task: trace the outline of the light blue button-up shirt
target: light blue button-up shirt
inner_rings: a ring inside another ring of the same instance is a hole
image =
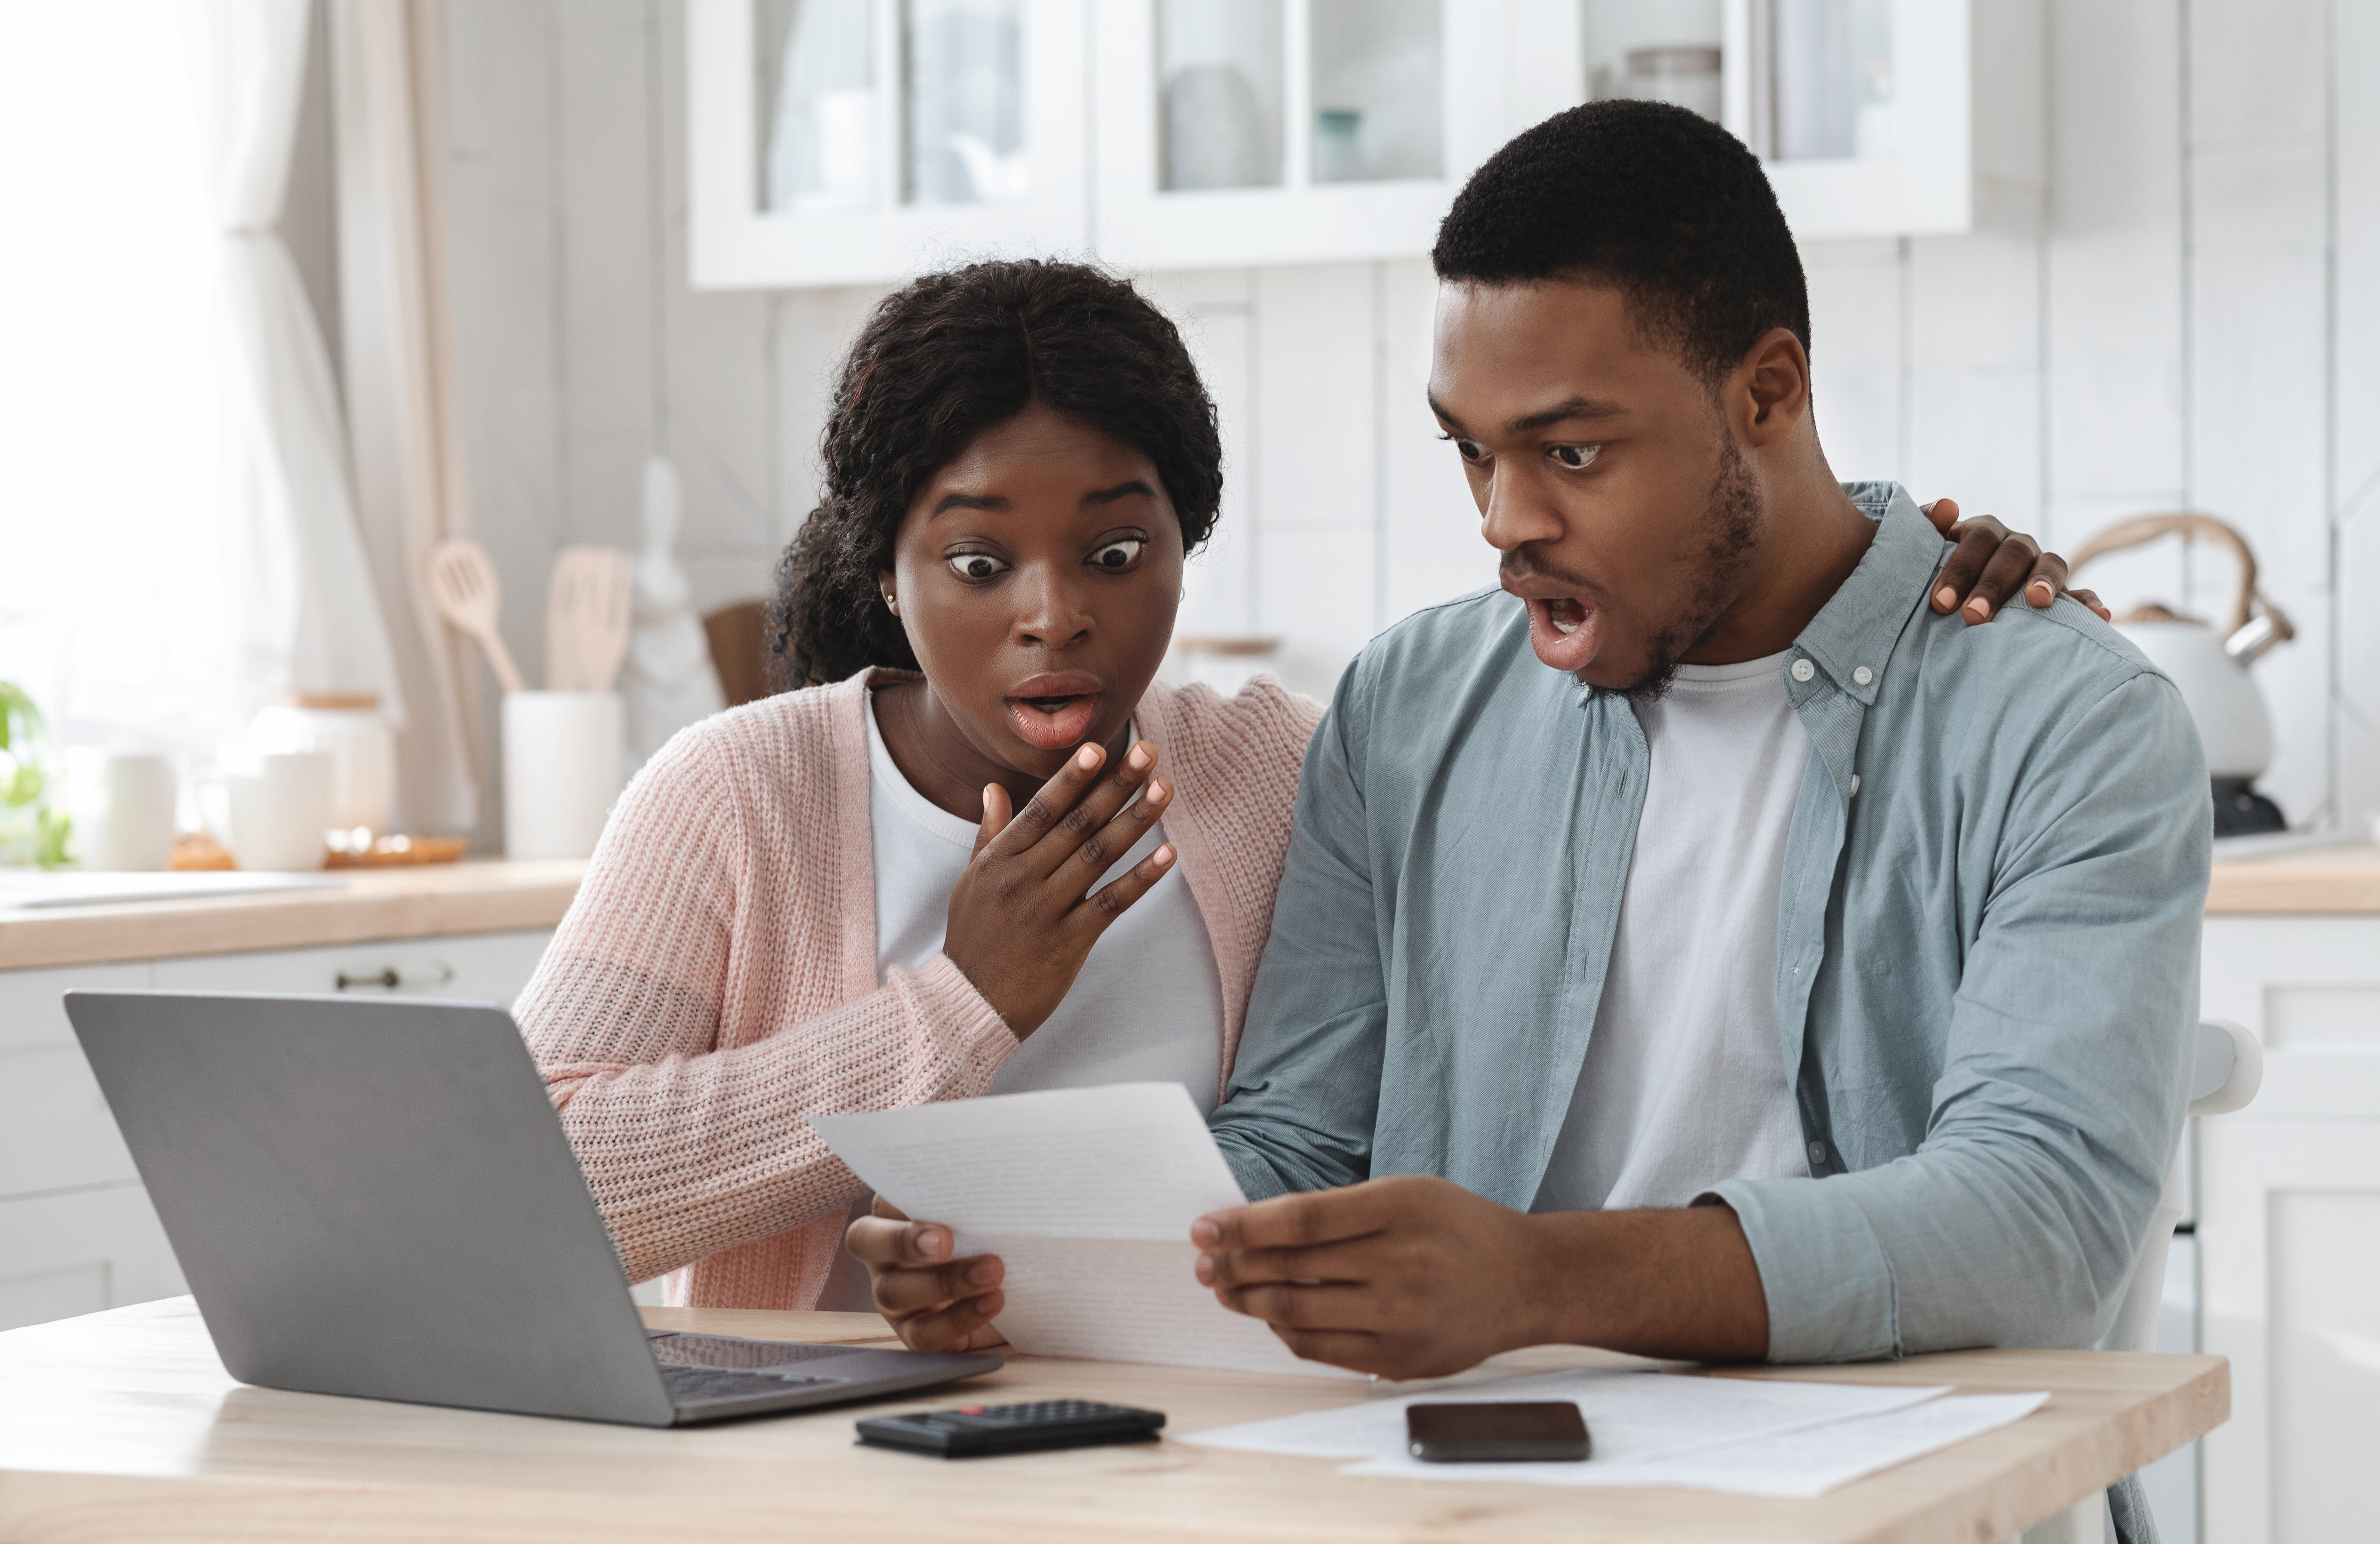
[[[1934,614],[1925,602],[1949,547],[1895,484],[1846,487],[1879,527],[1869,552],[1795,643],[1783,684],[1813,745],[1790,829],[1779,904],[1776,1015],[1803,1130],[1811,1176],[1723,1182],[1714,1190],[1741,1218],[1767,1295],[1772,1359],[1811,1362],[1983,1345],[2083,1346],[2102,1335],[2120,1297],[2180,1131],[2211,837],[2209,786],[2195,730],[2173,685],[2078,602],[2015,606],[1985,626]],[[1347,671],[1305,763],[1292,847],[1217,1140],[1252,1198],[1400,1173],[1434,1173],[1516,1210],[1531,1205],[1573,1096],[1597,1013],[1646,785],[1648,749],[1633,712],[1535,659],[1521,602],[1494,590],[1420,613],[1375,639]]]

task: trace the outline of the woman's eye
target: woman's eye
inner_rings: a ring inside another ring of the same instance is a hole
[[[946,559],[952,571],[963,579],[978,581],[988,580],[1007,570],[1010,564],[986,553],[960,553]]]
[[[1550,447],[1548,454],[1559,465],[1568,469],[1577,470],[1585,468],[1597,457],[1601,448],[1599,444],[1559,445]]]
[[[1105,543],[1094,550],[1087,560],[1090,565],[1110,572],[1126,572],[1135,565],[1148,544],[1145,539],[1131,537],[1118,539]]]

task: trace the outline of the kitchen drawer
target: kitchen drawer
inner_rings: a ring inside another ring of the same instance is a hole
[[[2263,1085],[2252,1106],[2232,1119],[2380,1119],[2380,916],[2210,916],[2203,933],[2202,1013],[2240,1022],[2258,1037],[2265,1051]]]
[[[508,1008],[527,984],[552,934],[551,930],[360,942],[309,949],[194,956],[155,962],[154,986],[167,990],[329,994],[344,991],[376,995],[415,995],[496,1003]]]
[[[137,1173],[77,1042],[63,1007],[62,995],[70,989],[130,990],[152,985],[151,966],[140,963],[0,972],[0,1198],[136,1181]],[[0,1262],[0,1281],[11,1272]]]
[[[0,1201],[0,1331],[179,1294],[188,1290],[144,1189],[135,1184],[74,1193]]]

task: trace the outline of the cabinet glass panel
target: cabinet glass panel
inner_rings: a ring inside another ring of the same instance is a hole
[[[1312,125],[1311,180],[1318,184],[1441,177],[1444,167],[1441,125],[1443,58],[1439,0],[1311,0],[1310,30]]]
[[[1722,10],[1720,0],[1587,0],[1585,18],[1588,95],[1591,100],[1625,99],[1662,101],[1682,106],[1717,122],[1722,112]]]
[[[904,15],[906,152],[905,192],[913,203],[941,205],[1012,202],[1029,192],[1029,166],[1023,128],[1022,43],[1018,0],[907,0]]]
[[[769,213],[807,213],[865,208],[878,201],[883,130],[879,103],[873,0],[759,0],[755,12],[755,69],[760,207]]]
[[[1160,189],[1174,190],[1280,186],[1283,182],[1284,25],[1282,0],[1158,0],[1156,28]]]
[[[1772,161],[1888,160],[1900,150],[1891,0],[1753,0],[1752,142],[1754,149]]]

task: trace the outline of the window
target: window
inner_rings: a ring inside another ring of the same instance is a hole
[[[59,737],[207,748],[239,733],[257,702],[248,636],[273,622],[246,608],[252,578],[274,555],[240,549],[225,528],[220,371],[213,335],[216,250],[184,11],[174,0],[84,0],[0,8],[0,185],[8,197],[8,230],[0,250],[0,674],[31,691]]]

